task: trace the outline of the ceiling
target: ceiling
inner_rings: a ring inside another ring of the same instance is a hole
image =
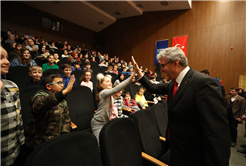
[[[191,0],[184,1],[21,1],[28,5],[50,14],[71,22],[91,30],[98,32],[102,30],[112,24],[118,19],[136,16],[141,15],[145,12],[157,11],[178,10],[184,10],[191,9],[192,5],[191,4]]]

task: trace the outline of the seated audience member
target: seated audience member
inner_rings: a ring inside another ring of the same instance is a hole
[[[152,75],[150,78],[150,81],[155,84],[159,84],[158,80],[157,82],[156,80],[156,76]]]
[[[98,62],[94,59],[96,58],[92,56],[91,58],[91,62]]]
[[[10,63],[13,59],[14,59],[20,56],[21,56],[21,54],[22,44],[18,43],[16,43],[15,49],[9,53],[8,59]]]
[[[24,144],[25,141],[23,124],[19,94],[19,89],[17,85],[13,82],[9,80],[3,79],[0,80],[1,92],[1,165],[4,166],[8,166],[14,164],[18,165],[16,159],[18,156],[20,152],[20,146]],[[8,55],[6,51],[2,46],[0,51],[1,55],[1,75],[9,73],[8,72],[8,71],[10,64],[8,60]]]
[[[7,43],[7,47],[6,50],[8,54],[13,51],[14,51],[16,46],[16,42],[8,44]]]
[[[15,39],[15,35],[14,34],[10,34],[8,37],[8,40],[5,40],[5,43],[15,43],[16,42]]]
[[[105,64],[107,68],[109,65],[109,64],[106,60]]]
[[[73,53],[73,51],[70,44],[69,46],[68,44],[67,49],[68,53],[71,54]]]
[[[131,73],[127,71],[127,68],[123,68],[122,74],[130,75],[129,74]]]
[[[149,107],[144,95],[145,89],[146,88],[140,87],[137,92],[135,96],[135,100],[138,102],[141,102],[145,107]]]
[[[69,57],[68,52],[67,50],[64,50],[64,54],[62,54],[61,58],[62,56],[62,58]]]
[[[90,62],[85,62],[84,73],[86,71],[90,71],[92,74],[93,70],[91,69],[91,65]]]
[[[133,72],[133,68],[131,66],[129,69],[129,75]]]
[[[28,41],[28,46],[25,47],[30,51],[30,52],[33,58],[39,55],[39,51],[38,53],[39,48],[36,44],[35,46],[34,43],[33,39],[30,38],[26,41]]]
[[[54,61],[56,65],[60,60],[59,59],[59,57],[58,53],[54,53],[54,57],[55,61]]]
[[[84,86],[86,86],[90,88],[92,92],[93,90],[93,83],[89,80],[91,80],[91,74],[93,74],[89,71],[85,71],[81,78],[80,77],[81,84],[79,85]]]
[[[110,65],[110,67],[109,65],[107,71],[104,72],[106,73],[114,73],[113,68],[114,67]]]
[[[161,81],[158,83],[170,83],[168,82],[166,77],[161,77]]]
[[[77,61],[80,62],[80,58],[78,56],[78,52],[74,52],[73,54],[73,58],[72,63],[77,62]]]
[[[117,65],[114,65],[113,70],[114,73],[118,75],[118,69],[117,71],[118,67]]]
[[[105,61],[103,59],[101,62],[100,60],[99,66],[102,67],[108,67],[105,63]]]
[[[29,67],[29,74],[32,78],[31,80],[27,82],[26,86],[41,86],[42,84],[42,78],[41,80],[42,74],[42,67],[41,67],[37,65],[32,65],[34,66]]]
[[[130,61],[127,66],[129,68],[133,68],[132,62]]]
[[[59,73],[48,73],[44,75],[42,83],[47,90],[40,90],[32,97],[31,104],[31,113],[28,126],[26,130],[25,129],[26,143],[27,147],[31,150],[35,150],[38,147],[43,143],[51,139],[59,136],[65,133],[70,133],[71,129],[71,119],[69,115],[69,111],[66,100],[66,95],[72,90],[74,82],[75,82],[74,75],[71,78],[67,88],[63,89],[64,83],[62,77]]]
[[[48,69],[59,69],[59,67],[55,64],[53,63],[55,62],[54,55],[50,55],[47,57],[48,63],[44,63],[42,66],[43,72]]]
[[[118,79],[116,81],[118,80],[120,82],[124,81],[124,77],[125,78],[123,73],[122,73],[118,75]],[[134,78],[133,79],[134,81]]]
[[[81,70],[80,64],[82,64],[78,61],[76,61],[75,63],[74,61],[74,66],[72,66],[72,71],[79,70]]]
[[[19,56],[13,60],[12,61],[10,65],[10,67],[17,66],[30,66],[37,65],[35,61],[31,59],[31,55],[29,50],[25,48],[21,50],[21,56]]]
[[[49,46],[51,54],[53,54],[58,51],[58,49],[55,45],[55,42],[52,42],[50,46]]]
[[[124,104],[123,108],[130,108],[132,112],[132,113],[136,113],[135,112],[140,110],[139,105],[142,109],[146,109],[145,107],[142,103],[138,102],[133,99],[131,99],[131,96],[129,92],[125,92],[123,102],[124,100]]]
[[[70,64],[64,63],[66,64],[62,64],[61,68],[62,74],[63,72],[62,76],[64,84],[64,89],[67,87],[70,80],[72,76],[71,77],[72,69],[72,65]],[[75,80],[74,85],[76,85],[76,81]],[[76,80],[75,77],[74,79]]]
[[[121,96],[122,94],[122,89],[121,91],[115,94],[114,97],[114,104],[117,108],[118,112],[118,118],[128,117],[128,116],[123,114],[122,108],[124,104],[123,97]],[[114,84],[114,86],[117,86],[118,82],[117,84]]]

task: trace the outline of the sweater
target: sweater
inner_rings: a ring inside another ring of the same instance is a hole
[[[42,72],[43,72],[48,69],[59,69],[59,67],[55,64],[54,63],[51,67],[49,64],[50,63],[44,63],[42,66]]]
[[[99,102],[97,111],[92,119],[93,123],[96,124],[105,124],[110,121],[109,118],[110,116],[108,112],[109,105],[111,104],[111,95],[112,95],[120,91],[126,87],[130,82],[131,81],[130,76],[129,78],[119,84],[115,87],[111,89],[106,89],[102,90],[99,94]],[[94,127],[93,125],[92,128]]]

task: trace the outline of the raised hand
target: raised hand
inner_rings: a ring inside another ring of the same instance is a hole
[[[65,95],[71,91],[73,87],[75,81],[75,77],[76,76],[72,75],[69,82],[67,86],[63,91],[63,95]]]
[[[137,73],[139,78],[142,77],[143,74],[140,69],[133,56],[132,57],[132,61],[134,69],[134,72]]]

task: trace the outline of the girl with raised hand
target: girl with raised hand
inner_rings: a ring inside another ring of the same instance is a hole
[[[119,92],[123,89],[130,83],[133,76],[134,76],[135,72],[132,72],[132,75],[127,79],[119,84],[113,88],[112,87],[111,76],[109,75],[104,75],[100,73],[97,76],[97,92],[96,99],[98,103],[98,108],[91,121],[91,125],[93,134],[95,135],[99,143],[99,135],[102,128],[106,123],[114,119],[114,118],[118,118],[118,112],[116,107],[114,104],[114,99],[113,95]]]

